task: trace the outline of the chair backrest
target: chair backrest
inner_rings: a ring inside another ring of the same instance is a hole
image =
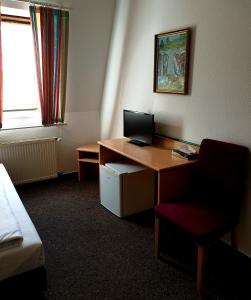
[[[225,142],[208,139],[204,139],[201,144],[198,161],[198,188],[203,194],[207,194],[206,200],[210,206],[231,214],[235,217],[239,218],[239,213],[246,172],[249,150],[247,147],[242,146]]]

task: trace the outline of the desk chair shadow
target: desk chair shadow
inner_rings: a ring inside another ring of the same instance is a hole
[[[244,185],[249,151],[247,147],[214,140],[204,139],[201,144],[199,153],[198,164],[195,165],[188,185],[188,190],[183,196],[176,199],[169,199],[168,202],[158,204],[155,208],[155,230],[154,253],[157,258],[160,254],[159,243],[159,238],[166,238],[159,231],[162,222],[165,222],[165,228],[169,223],[168,230],[174,227],[186,233],[197,245],[197,291],[200,296],[202,294],[204,269],[207,251],[207,247],[226,233],[231,231],[231,244],[234,249],[238,248],[237,226],[239,222],[239,217],[241,201]]]

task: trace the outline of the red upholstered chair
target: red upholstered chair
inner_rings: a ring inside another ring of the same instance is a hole
[[[159,256],[159,228],[162,222],[173,225],[181,230],[185,232],[193,238],[198,246],[197,259],[197,292],[201,295],[203,284],[203,270],[205,261],[207,246],[216,240],[220,238],[229,231],[231,232],[231,243],[233,248],[237,249],[237,235],[236,226],[239,221],[239,214],[243,188],[245,180],[246,168],[249,150],[243,146],[228,143],[209,139],[204,139],[201,144],[199,154],[198,163],[193,171],[191,181],[187,193],[178,199],[169,199],[168,202],[158,204],[155,208],[155,256]],[[163,233],[160,238],[165,238]]]

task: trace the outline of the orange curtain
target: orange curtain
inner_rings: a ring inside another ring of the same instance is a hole
[[[51,8],[31,5],[30,8],[30,12],[32,24],[34,45],[35,50],[36,66],[41,109],[42,119],[42,125],[48,125],[60,123],[64,121],[66,90],[67,58],[68,40],[69,12]]]

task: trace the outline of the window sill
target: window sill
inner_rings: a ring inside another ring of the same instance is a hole
[[[56,127],[67,125],[67,123],[58,123],[56,124],[52,124],[47,126],[41,125],[36,125],[24,126],[16,127],[12,127],[6,128],[8,127],[2,127],[0,130],[1,131],[13,130],[20,129],[36,128],[45,128],[57,126]]]
[[[3,115],[3,126],[1,130],[1,131],[8,130],[22,129],[29,128],[44,127],[57,126],[68,125],[65,123],[60,123],[54,124],[47,126],[42,125],[41,122],[40,112],[36,111],[14,111],[10,112],[4,112]]]

